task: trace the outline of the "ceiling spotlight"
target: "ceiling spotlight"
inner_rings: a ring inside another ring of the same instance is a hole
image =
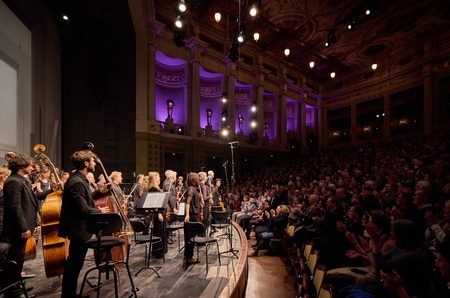
[[[256,122],[257,121],[253,120],[251,122],[251,127],[254,128],[257,126]]]
[[[180,12],[185,12],[187,8],[185,2],[185,0],[180,0],[179,5],[178,3],[178,8]]]
[[[221,13],[220,12],[216,12],[214,16],[216,22],[219,23],[221,19]]]
[[[371,67],[374,71],[375,70],[377,69],[377,63],[373,63]]]
[[[255,32],[253,36],[255,41],[257,42],[259,40],[260,36],[258,32]]]
[[[309,66],[311,69],[314,68],[315,64],[314,61],[311,61],[309,64]]]
[[[348,31],[349,30],[355,29],[354,28],[362,23],[360,17],[357,15],[353,17],[347,27]]]
[[[335,78],[336,74],[333,70],[330,74],[331,79],[332,78]]]
[[[245,38],[244,33],[243,35],[243,31],[241,31],[237,38],[237,39],[239,43],[243,43]]]
[[[69,16],[66,14],[62,14],[62,19],[66,21],[70,20],[69,19]]]
[[[175,22],[175,26],[178,28],[182,28],[183,26],[183,22],[181,18],[181,16],[177,16],[177,18]]]
[[[249,14],[253,17],[255,17],[257,13],[257,9],[256,5],[253,5],[250,9]]]
[[[290,53],[290,49],[289,48],[285,48],[284,53],[286,57],[288,57]]]
[[[229,132],[228,133],[228,129],[224,128],[222,130],[222,135],[224,136],[228,136]]]
[[[370,15],[371,12],[370,9],[367,9],[365,13],[367,14],[365,15]]]

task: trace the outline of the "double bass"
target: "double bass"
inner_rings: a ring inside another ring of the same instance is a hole
[[[41,223],[42,245],[45,270],[47,278],[55,276],[61,276],[63,272],[68,253],[69,240],[58,236],[59,223],[61,210],[63,189],[58,189],[47,196],[42,206]],[[42,164],[50,167],[50,169],[59,185],[62,185],[55,168],[48,156],[43,153],[46,149],[44,145],[40,144],[34,145],[34,151],[36,154],[36,159]]]
[[[123,229],[119,232],[114,234],[114,236],[123,238],[125,241],[123,245],[115,247],[111,250],[111,255],[112,261],[125,261],[128,255],[129,247],[128,235],[133,234],[133,230],[131,224],[125,211],[119,199],[120,194],[115,191],[114,187],[110,187],[110,193],[103,196],[95,200],[94,203],[96,207],[104,207],[108,206],[111,212],[119,213],[120,216],[124,225]],[[83,144],[82,150],[87,150],[92,152],[94,156],[94,160],[101,168],[104,176],[107,183],[111,184],[112,183],[99,157],[91,151],[94,149],[94,145],[90,141]],[[119,268],[123,268],[124,264],[117,266]]]

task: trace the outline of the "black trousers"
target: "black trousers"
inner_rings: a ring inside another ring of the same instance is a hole
[[[188,259],[193,257],[194,249],[194,244],[189,241],[189,236],[185,227],[184,232],[184,238],[185,243],[184,254],[185,258]],[[189,218],[190,221],[193,222],[197,222],[198,220],[198,215],[196,214],[190,213]]]
[[[71,240],[69,247],[69,254],[65,264],[63,275],[61,297],[65,298],[68,297],[77,297],[77,283],[79,275],[83,266],[86,255],[88,250],[85,245],[85,240]]]
[[[20,271],[22,271],[24,262],[27,239],[21,238],[19,233],[19,237],[14,236],[9,238],[9,242],[11,246],[8,252],[8,259],[16,262]],[[30,237],[34,237],[33,235]]]

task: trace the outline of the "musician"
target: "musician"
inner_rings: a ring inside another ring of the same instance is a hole
[[[143,174],[139,174],[136,178],[136,182],[133,186],[133,191],[131,194],[131,200],[133,205],[133,209],[136,205],[138,205],[144,189],[143,185],[144,181],[144,176]]]
[[[89,182],[89,188],[91,192],[93,192],[98,189],[97,184],[95,182],[95,178],[93,173],[92,172],[88,172],[90,173],[87,173],[86,177]]]
[[[200,210],[201,196],[198,190],[200,183],[198,173],[192,172],[188,175],[187,182],[188,187],[186,197],[185,218],[185,222],[191,221],[192,222],[198,222],[199,220],[198,213],[199,215]],[[199,263],[193,256],[194,245],[189,241],[188,236],[186,229],[184,230],[185,240],[185,254],[184,254],[187,265]]]
[[[207,186],[206,187],[207,176],[205,172],[200,172],[198,173],[199,177],[201,195],[203,200],[204,207],[203,210],[202,218],[203,217],[202,223],[205,225],[205,229],[209,227],[210,219],[210,207],[213,203],[212,199],[211,188]]]
[[[60,179],[63,184],[63,186],[66,182],[70,175],[70,173],[65,171],[61,171],[60,175]],[[95,183],[95,178],[94,181]]]
[[[177,191],[174,183],[176,179],[177,175],[177,173],[169,169],[165,173],[166,180],[163,183],[163,191],[166,192],[170,192],[170,196],[168,202],[170,210],[168,210],[172,213],[178,213],[177,206]]]
[[[214,173],[211,169],[207,174],[208,174],[206,179],[205,184],[207,186],[211,189],[214,185]]]
[[[6,165],[5,163],[2,167],[8,168],[9,161],[15,156],[15,152],[6,152],[4,156],[4,157],[6,161]]]
[[[122,173],[117,171],[113,171],[110,176],[112,192],[113,190],[118,196],[121,206],[123,205],[127,206],[128,202],[128,199],[124,197],[124,194],[121,188],[120,189],[120,185],[122,182]]]
[[[62,289],[61,297],[76,297],[77,289],[77,282],[88,249],[84,243],[93,236],[86,231],[86,219],[89,214],[98,213],[105,213],[110,211],[108,207],[94,208],[94,198],[101,196],[109,191],[107,184],[92,193],[89,188],[89,182],[86,177],[88,173],[93,173],[95,170],[94,154],[90,151],[77,151],[71,157],[72,163],[76,167],[76,171],[70,176],[65,185],[65,189],[62,199],[62,203],[58,236],[65,238],[68,237],[70,241],[68,258],[67,258],[63,274]]]
[[[214,187],[212,191],[213,202],[213,206],[220,206],[221,200],[220,191],[219,189],[221,185],[221,180],[222,179],[218,178],[215,180],[215,184]]]
[[[0,170],[0,241],[3,241],[3,229],[4,211],[4,207],[3,190],[4,184],[6,180],[9,176],[11,172],[7,167],[1,167]]]
[[[164,212],[159,212],[153,222],[154,226],[153,235],[157,236],[162,238],[163,250],[164,253],[167,253],[167,238],[168,240],[166,228],[167,223],[166,222],[165,210]],[[149,182],[149,188],[148,192],[162,192],[159,186],[160,182],[160,176],[158,172],[148,172]],[[162,255],[155,253],[154,258],[162,258]],[[166,205],[166,209],[168,208]],[[155,248],[156,251],[156,245]]]
[[[98,188],[103,188],[104,186],[105,184],[106,186],[106,179],[104,175],[105,174],[100,174],[98,178],[97,185]]]
[[[32,157],[22,154],[17,154],[10,159],[8,166],[11,171],[11,175],[6,179],[3,190],[4,206],[4,235],[8,240],[11,246],[8,253],[8,259],[16,262],[18,266],[19,272],[22,271],[24,261],[26,245],[28,238],[33,236],[33,232],[37,224],[38,201],[43,200],[53,191],[52,189],[36,194],[32,190],[31,185],[27,177],[32,173],[34,161]],[[18,289],[13,289],[13,296]]]

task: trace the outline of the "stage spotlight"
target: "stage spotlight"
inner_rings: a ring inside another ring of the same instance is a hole
[[[228,99],[228,95],[227,92],[223,92],[222,95],[222,100],[221,98],[222,103],[226,103]]]
[[[183,27],[183,23],[184,23],[181,16],[179,15],[178,15],[175,21],[175,25],[176,27],[181,29]]]
[[[251,107],[251,112],[255,113],[257,109],[256,101],[253,101]]]
[[[180,0],[178,4],[178,10],[181,12],[185,12],[187,10],[187,6],[186,5],[185,0]]]

